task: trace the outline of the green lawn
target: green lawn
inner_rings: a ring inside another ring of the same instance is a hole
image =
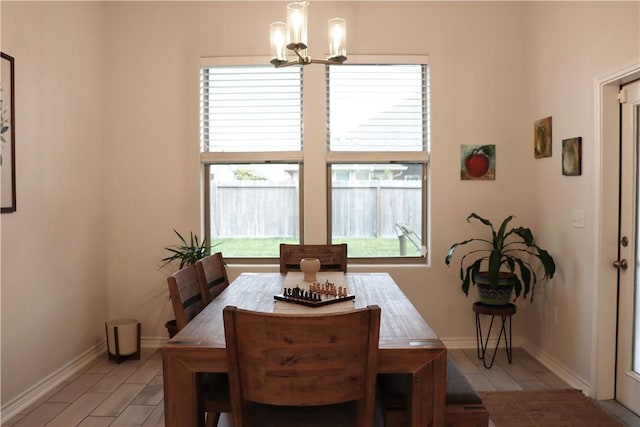
[[[260,239],[226,238],[214,241],[218,244],[213,250],[222,252],[225,257],[279,257],[279,243],[299,243],[295,240],[282,238]],[[343,240],[335,243],[348,243],[348,253],[350,257],[374,257],[399,256],[399,242],[397,238],[389,239],[355,239]],[[420,255],[409,242],[407,248],[409,256]]]

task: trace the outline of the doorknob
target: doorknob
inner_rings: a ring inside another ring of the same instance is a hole
[[[618,261],[618,260],[613,262],[613,266],[618,269],[623,271],[627,269],[628,267],[628,263],[626,259],[623,259]]]

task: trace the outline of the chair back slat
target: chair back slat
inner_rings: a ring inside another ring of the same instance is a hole
[[[202,310],[205,305],[201,289],[201,285],[194,265],[191,265],[176,272],[167,278],[168,286],[178,330],[180,330]]]
[[[218,252],[203,258],[196,263],[197,272],[202,286],[202,292],[205,298],[205,304],[209,304],[214,299],[229,285],[229,282],[224,261],[221,253]]]
[[[303,258],[319,258],[321,265],[320,271],[338,271],[347,272],[347,244],[323,245],[302,245],[280,244],[280,272],[284,274],[289,271],[300,271],[300,260]]]
[[[311,406],[330,405],[353,401],[358,403],[358,426],[369,427],[373,425],[380,317],[380,307],[370,306],[366,308],[345,312],[316,315],[297,315],[254,312],[230,307],[224,309],[224,320],[234,425],[243,426],[243,413],[248,406],[254,403],[281,406]]]

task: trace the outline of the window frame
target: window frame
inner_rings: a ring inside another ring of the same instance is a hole
[[[332,195],[332,182],[331,165],[343,163],[410,163],[422,165],[422,236],[423,248],[421,256],[376,257],[349,257],[349,261],[358,264],[423,264],[429,262],[429,204],[430,128],[431,115],[429,93],[429,73],[426,77],[426,106],[427,110],[426,137],[426,145],[423,151],[391,151],[369,152],[331,151],[327,144],[327,134],[323,139],[325,156],[317,162],[323,162],[326,173],[326,242],[330,243],[332,239]],[[211,230],[210,205],[211,201],[209,176],[211,164],[294,163],[299,166],[299,232],[300,244],[305,243],[304,227],[306,215],[304,210],[305,152],[306,131],[302,132],[302,145],[300,151],[236,152],[203,151],[200,146],[200,156],[202,195],[202,208],[204,236],[210,238]],[[349,64],[381,64],[385,65],[402,64],[420,64],[429,67],[429,57],[425,55],[349,55]],[[264,65],[269,63],[268,57],[203,57],[200,62],[199,69],[218,66],[239,66]],[[241,264],[272,264],[277,261],[277,257],[224,257],[227,262]],[[302,88],[303,104],[302,126],[305,126],[304,104],[308,102],[303,84]],[[327,112],[327,92],[325,88],[325,115]],[[302,69],[303,79],[308,78]],[[325,79],[328,72],[325,67]]]
[[[422,217],[421,237],[422,245],[422,254],[418,256],[374,257],[355,257],[349,256],[349,260],[358,264],[418,264],[429,263],[429,235],[428,230],[429,218],[428,209],[429,192],[430,138],[430,122],[431,118],[430,105],[429,59],[428,55],[350,55],[347,63],[355,65],[422,65],[426,67],[425,86],[425,103],[427,119],[426,142],[422,151],[334,151],[330,150],[330,136],[325,134],[327,189],[326,187],[327,209],[327,242],[332,243],[332,165],[337,164],[367,164],[390,163],[410,163],[422,165],[421,179],[422,185],[421,197]],[[325,81],[327,89],[325,91],[325,114],[328,115],[329,68],[342,66],[344,65],[326,65],[325,70]]]
[[[275,164],[297,164],[299,169],[298,178],[299,198],[298,196],[299,228],[300,243],[303,243],[304,221],[304,215],[303,211],[304,203],[304,193],[303,189],[304,177],[304,165],[302,161],[266,161],[262,162],[237,159],[234,155],[226,158],[233,158],[233,161],[211,161],[207,162],[201,161],[202,178],[201,178],[203,193],[202,199],[203,207],[202,211],[204,216],[203,221],[204,236],[208,239],[211,235],[211,216],[210,208],[211,204],[210,181],[210,168],[215,165],[244,164],[254,163]],[[272,264],[278,261],[278,257],[257,257],[253,256],[241,257],[224,256],[225,261],[236,264]]]
[[[303,133],[300,151],[265,151],[261,152],[249,151],[204,151],[200,145],[200,157],[202,192],[203,235],[209,240],[211,236],[211,217],[210,170],[212,165],[246,164],[298,164],[299,174],[298,180],[299,192],[298,198],[299,202],[298,210],[299,214],[299,230],[300,242],[303,242],[304,234],[304,193],[303,189],[304,181],[304,133]],[[269,65],[269,58],[265,57],[202,57],[200,61],[199,70],[209,67],[224,66],[240,66]],[[244,264],[273,264],[277,257],[229,257],[225,256],[225,260],[231,263]],[[304,113],[300,121],[304,124]],[[302,84],[302,94],[304,97],[304,87]]]

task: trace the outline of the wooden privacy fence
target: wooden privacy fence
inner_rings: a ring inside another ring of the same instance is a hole
[[[332,229],[334,237],[367,238],[397,238],[397,223],[407,223],[417,235],[421,235],[421,207],[422,203],[420,181],[412,180],[372,180],[370,181],[341,181],[333,183],[332,212]],[[263,181],[238,181],[236,182],[212,182],[211,203],[213,234],[219,238],[258,237],[297,237],[299,229],[298,207],[299,205],[297,183],[271,183]]]

